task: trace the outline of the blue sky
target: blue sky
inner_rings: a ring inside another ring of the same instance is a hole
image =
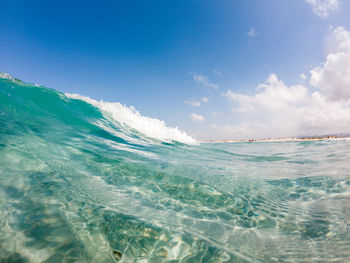
[[[337,96],[333,94],[347,94],[348,87],[347,70],[343,79],[333,79],[329,84],[316,78],[324,75],[324,79],[330,79],[326,70],[329,54],[347,53],[348,49],[339,51],[339,47],[349,40],[345,36],[341,43],[336,42],[337,36],[344,36],[350,29],[350,2],[343,0],[269,0],[231,1],[219,0],[175,1],[169,0],[145,1],[32,1],[1,1],[0,28],[0,70],[25,81],[37,83],[63,92],[78,93],[99,100],[120,102],[135,107],[141,114],[164,120],[170,126],[176,126],[197,138],[206,139],[289,136],[311,133],[350,132],[350,121],[346,116],[349,112],[347,95]],[[278,116],[259,99],[270,101],[276,90],[286,90],[279,98],[274,97],[274,101],[281,101],[287,96],[294,97],[293,85],[302,85],[307,94],[299,101],[286,100],[285,104],[273,109],[282,115]],[[328,106],[319,106],[314,98],[318,92]],[[285,127],[282,116],[288,116],[293,123],[285,128],[280,128],[278,123]],[[299,120],[303,114],[313,114],[314,118]],[[335,115],[344,115],[343,120],[330,115],[330,111]],[[334,67],[346,67],[348,58],[343,63]],[[300,112],[300,116],[289,116],[291,112]],[[318,67],[322,67],[314,75],[310,72]],[[336,78],[337,68],[330,74]],[[342,83],[342,92],[336,89]],[[334,83],[338,85],[329,91]],[[319,115],[323,110],[325,117]],[[269,94],[262,92],[272,90]]]

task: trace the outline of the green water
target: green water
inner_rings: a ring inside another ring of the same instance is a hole
[[[264,262],[350,262],[350,140],[302,142],[228,143],[197,144],[187,135],[140,117],[138,113],[116,104],[99,103],[19,81],[2,74],[0,81],[0,262]]]

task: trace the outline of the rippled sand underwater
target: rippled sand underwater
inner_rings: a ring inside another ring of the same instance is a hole
[[[350,140],[287,142],[219,143],[187,144],[192,139],[173,130],[163,131],[176,135],[178,141],[147,137],[131,126],[117,118],[123,108],[112,106],[113,114],[99,105],[46,88],[24,83],[10,78],[2,78],[0,82],[0,262],[243,262],[350,262]]]

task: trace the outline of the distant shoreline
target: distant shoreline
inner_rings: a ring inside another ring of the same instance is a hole
[[[227,142],[231,143],[238,142],[279,142],[306,141],[310,141],[331,140],[338,140],[349,139],[350,141],[350,136],[316,136],[314,137],[295,137],[275,138],[254,139],[251,139],[242,140],[236,139],[216,140],[208,140],[200,141],[200,143],[220,143]]]

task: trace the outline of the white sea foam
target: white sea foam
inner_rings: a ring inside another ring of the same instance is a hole
[[[13,79],[10,75],[6,73],[0,72],[0,79],[4,79],[13,80]]]
[[[148,137],[151,138],[163,141],[176,141],[188,144],[197,144],[196,140],[182,131],[177,128],[169,127],[166,126],[165,122],[157,119],[141,115],[134,107],[130,107],[121,104],[117,102],[105,102],[101,100],[99,101],[94,100],[88,97],[82,96],[78,94],[71,94],[67,93],[65,94],[68,98],[75,99],[79,99],[84,101],[94,106],[99,108],[107,117],[110,117],[122,125],[129,127],[138,131]]]

